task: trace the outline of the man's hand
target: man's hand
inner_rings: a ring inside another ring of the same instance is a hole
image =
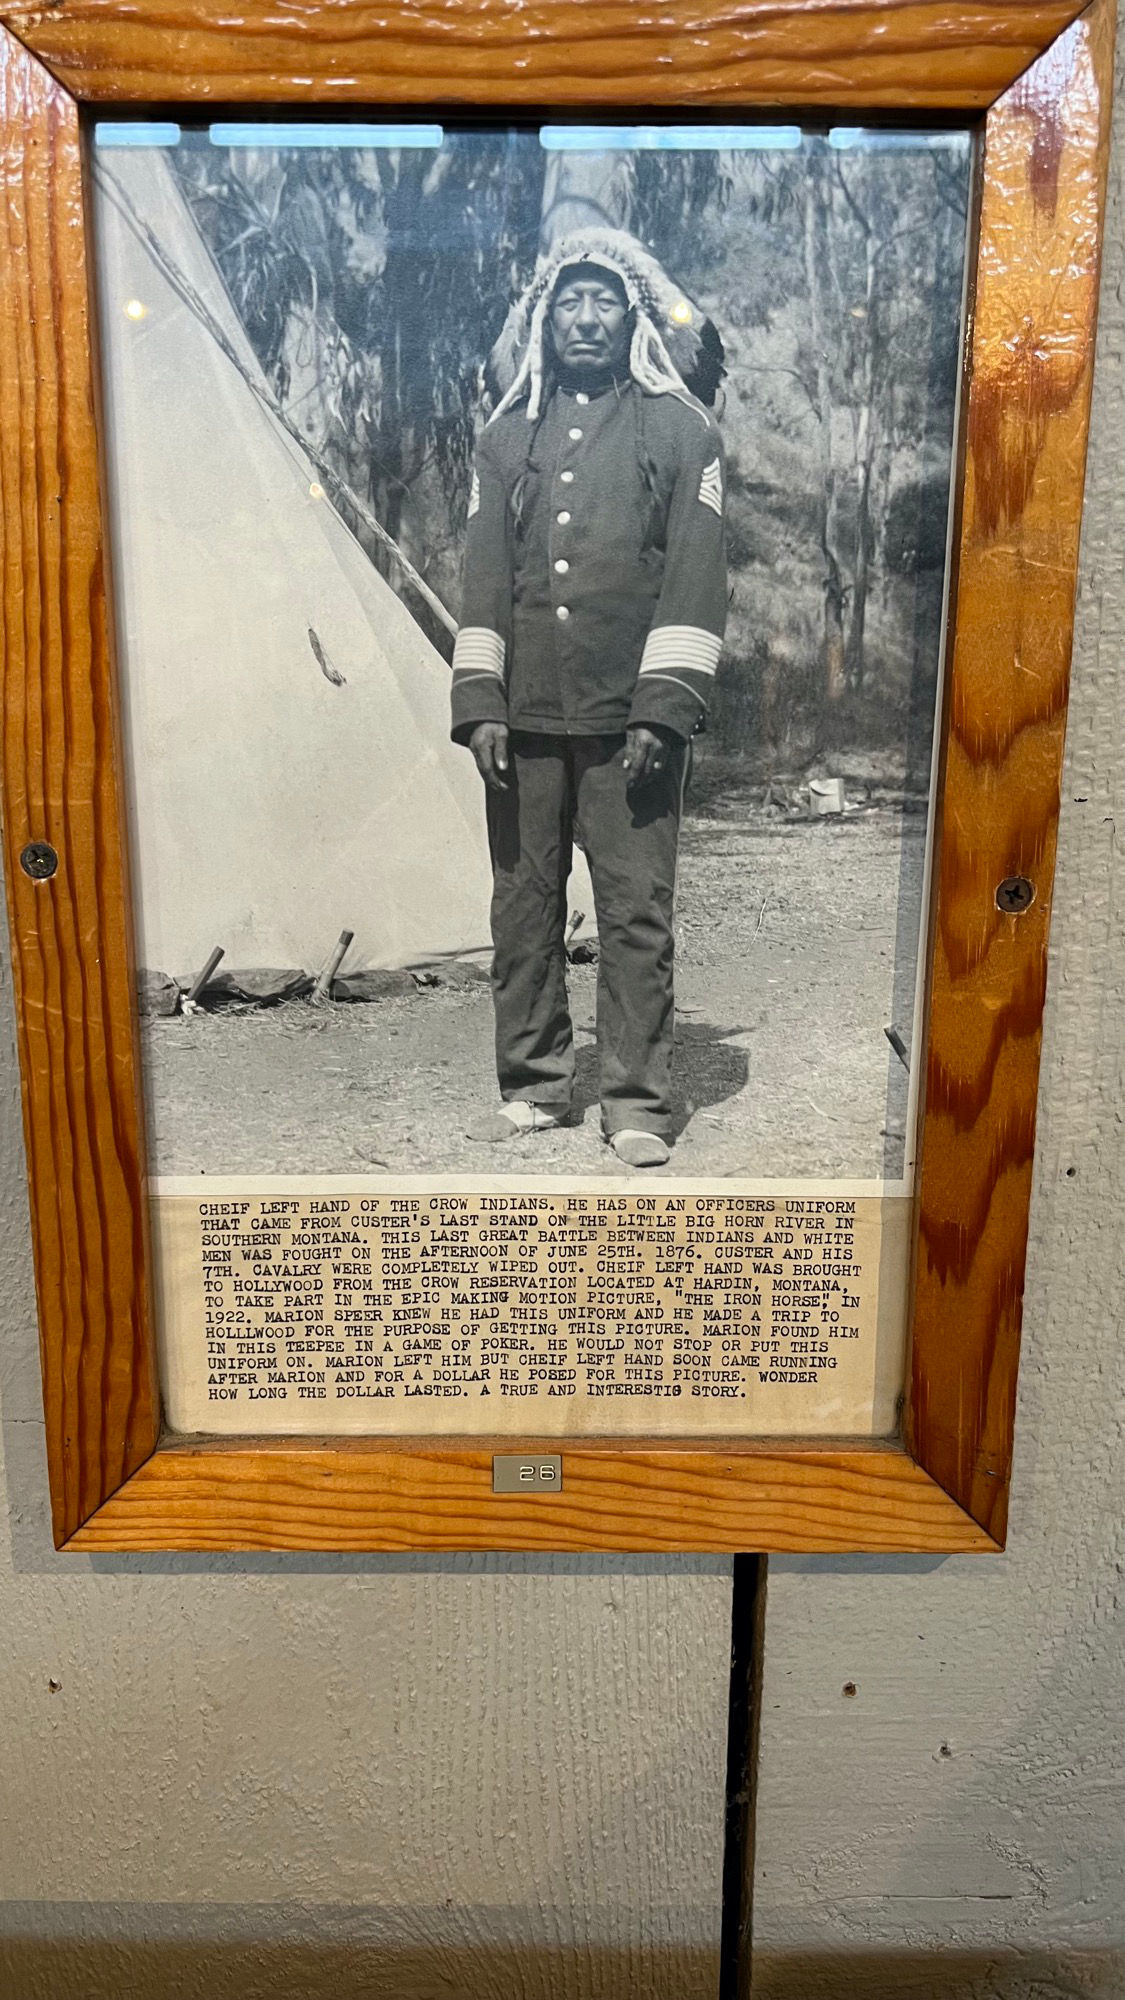
[[[646,726],[632,726],[626,732],[624,767],[629,774],[629,784],[639,786],[649,783],[664,770],[669,760],[668,745],[662,736]]]
[[[484,782],[490,789],[501,790],[507,787],[509,730],[506,724],[486,722],[475,727],[469,740],[469,745]]]

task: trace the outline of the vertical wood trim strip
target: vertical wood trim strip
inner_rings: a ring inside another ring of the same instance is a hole
[[[94,406],[94,382],[78,106],[17,41],[0,29],[0,295],[0,537],[4,630],[2,673],[3,823],[40,1323],[48,1458],[56,1538],[63,1541],[149,1456],[158,1435],[158,1396],[146,1301],[146,1229],[127,872]],[[48,841],[60,857],[53,880],[33,882],[20,870],[19,855],[28,840]]]
[[[1113,20],[1108,0],[1097,0],[995,104],[987,117],[937,895],[916,1265],[909,1444],[921,1464],[998,1541],[1006,1524],[1043,1004],[1092,372],[1112,85]],[[1031,881],[1036,899],[1023,915],[998,909],[995,890],[1006,877]]]

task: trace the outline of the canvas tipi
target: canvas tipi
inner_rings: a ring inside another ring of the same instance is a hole
[[[105,155],[97,208],[109,468],[141,965],[182,977],[221,944],[229,966],[317,966],[344,927],[356,933],[349,967],[401,965],[487,945],[489,884],[481,784],[468,754],[448,742],[449,669],[330,505],[313,463],[253,392],[259,367],[163,153],[146,147]],[[194,311],[168,273],[181,274],[206,311]],[[207,328],[219,326],[237,366]]]

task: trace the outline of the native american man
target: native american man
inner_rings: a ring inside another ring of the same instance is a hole
[[[493,875],[493,989],[501,1108],[473,1127],[473,1136],[495,1140],[556,1127],[568,1116],[574,1073],[573,1035],[566,994],[566,887],[574,837],[586,852],[594,890],[599,942],[597,1036],[603,1133],[618,1158],[632,1167],[665,1164],[672,1134],[673,912],[677,845],[688,744],[704,717],[722,643],[727,605],[724,547],[724,461],[719,429],[684,377],[716,386],[723,352],[713,329],[641,246],[623,233],[606,231],[565,238],[510,313],[492,362],[509,379],[479,442],[470,498],[462,621],[453,660],[453,738],[471,748],[484,780]],[[672,354],[692,357],[692,371],[678,368]]]

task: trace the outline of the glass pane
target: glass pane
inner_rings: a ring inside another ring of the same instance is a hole
[[[971,163],[967,133],[737,124],[466,129],[246,120],[197,130],[142,122],[96,125],[93,152],[119,641],[127,722],[145,1061],[170,1413],[182,1427],[887,1431],[901,1381],[919,1009]],[[418,1328],[416,1397],[402,1327]]]

